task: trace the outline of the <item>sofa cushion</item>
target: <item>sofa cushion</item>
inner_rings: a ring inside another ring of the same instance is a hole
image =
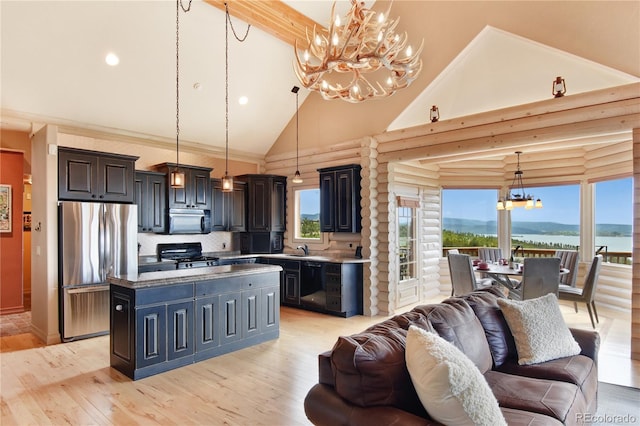
[[[333,369],[335,389],[340,396],[353,404],[364,407],[376,405],[391,405],[418,415],[427,415],[419,400],[412,383],[406,365],[405,356],[406,331],[399,326],[391,327],[392,323],[397,322],[393,320],[385,320],[386,326],[377,327],[372,331],[368,331],[350,336],[339,337],[331,352],[331,364]]]
[[[537,298],[521,301],[502,299],[498,299],[497,303],[500,307],[514,337],[518,354],[518,363],[522,365],[533,364],[555,359],[579,354],[582,350],[573,337],[562,316],[557,299],[553,292]]]
[[[534,412],[555,418],[563,423],[576,424],[577,414],[588,412],[588,406],[582,393],[576,385],[564,382],[513,375],[495,371],[487,371],[484,376],[501,407]]]
[[[494,367],[498,367],[508,360],[512,359],[517,361],[517,352],[514,339],[502,311],[496,301],[504,295],[497,295],[487,290],[480,290],[459,297],[470,305],[482,325],[489,347],[493,359]]]
[[[471,360],[452,344],[435,334],[413,326],[408,331],[406,342],[406,362],[412,381],[420,399],[430,416],[443,424],[460,425],[507,425],[498,404],[483,376]]]
[[[482,373],[490,369],[493,362],[485,334],[482,326],[471,307],[463,300],[455,298],[450,298],[439,304],[417,306],[413,311],[422,312],[438,335],[454,345],[470,358]]]

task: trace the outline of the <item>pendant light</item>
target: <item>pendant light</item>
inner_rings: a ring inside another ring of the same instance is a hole
[[[179,121],[179,11],[181,7],[185,13],[190,10],[191,4],[191,0],[189,1],[189,5],[186,10],[182,5],[181,0],[177,0],[176,3],[176,165],[174,170],[170,174],[170,184],[171,188],[184,188],[185,182],[185,176],[183,172],[180,172],[179,163],[179,136],[180,132]]]
[[[222,192],[229,192],[233,191],[233,177],[228,174],[229,125],[229,49],[228,44],[229,27],[230,25],[236,39],[241,42],[245,41],[251,25],[248,25],[246,33],[243,38],[239,38],[236,33],[231,22],[227,3],[225,3],[225,82],[225,173],[222,179]]]
[[[228,33],[229,17],[228,6],[225,2],[225,81],[225,173],[222,179],[222,192],[229,192],[233,191],[233,177],[228,175],[228,154],[229,132],[229,92],[228,88],[229,84],[229,80],[228,63],[229,63],[228,56]]]
[[[293,183],[301,183],[304,181],[302,180],[298,165],[299,155],[299,125],[298,114],[299,116],[298,95],[299,87],[295,86],[290,91],[296,95],[296,170],[294,176],[292,180]]]
[[[179,122],[179,18],[180,0],[176,0],[176,5],[176,163],[175,170],[170,173],[170,184],[171,188],[184,188],[184,173],[180,172],[179,165],[179,135],[180,131]]]

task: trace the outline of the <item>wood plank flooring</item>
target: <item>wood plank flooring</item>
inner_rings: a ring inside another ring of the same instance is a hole
[[[31,333],[0,338],[0,371],[1,413],[0,422],[3,426],[31,424],[96,424],[100,425],[145,424],[309,425],[302,406],[307,390],[317,382],[317,354],[332,347],[338,336],[355,333],[384,318],[358,316],[345,319],[284,307],[281,311],[281,334],[280,339],[134,382],[109,367],[109,340],[107,336],[44,347]],[[600,379],[607,382],[640,387],[640,362],[629,360],[630,321],[622,315],[605,312],[600,312],[602,345],[600,353]],[[562,306],[564,318],[570,326],[592,328],[585,307],[576,315],[571,305]]]

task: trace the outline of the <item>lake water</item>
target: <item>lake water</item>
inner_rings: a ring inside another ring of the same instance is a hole
[[[576,246],[580,245],[579,236],[548,235],[536,234],[522,234],[518,235],[514,235],[513,238],[518,240],[538,242],[542,242],[566,244]],[[632,251],[632,237],[611,237],[596,237],[595,243],[597,247],[604,245],[608,246],[608,251]]]

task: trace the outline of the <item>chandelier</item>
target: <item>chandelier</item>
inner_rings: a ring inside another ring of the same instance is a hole
[[[298,48],[297,40],[294,49],[295,55],[294,70],[299,80],[305,88],[319,92],[325,100],[340,99],[354,103],[369,99],[386,97],[407,86],[417,77],[422,67],[422,62],[419,56],[422,50],[423,42],[415,52],[407,42],[407,34],[399,35],[394,32],[398,24],[398,19],[388,20],[391,2],[385,13],[377,13],[364,7],[364,3],[357,0],[351,0],[352,6],[343,21],[335,12],[336,2],[332,5],[329,29],[313,30],[311,38],[307,30],[307,45],[302,52]]]
[[[498,200],[497,205],[497,210],[511,210],[515,207],[523,207],[526,209],[539,208],[543,207],[541,199],[534,200],[533,196],[525,193],[522,177],[523,173],[520,168],[520,157],[521,151],[516,151],[517,159],[517,166],[511,186],[505,197]],[[520,192],[518,193],[511,193],[512,189]]]

